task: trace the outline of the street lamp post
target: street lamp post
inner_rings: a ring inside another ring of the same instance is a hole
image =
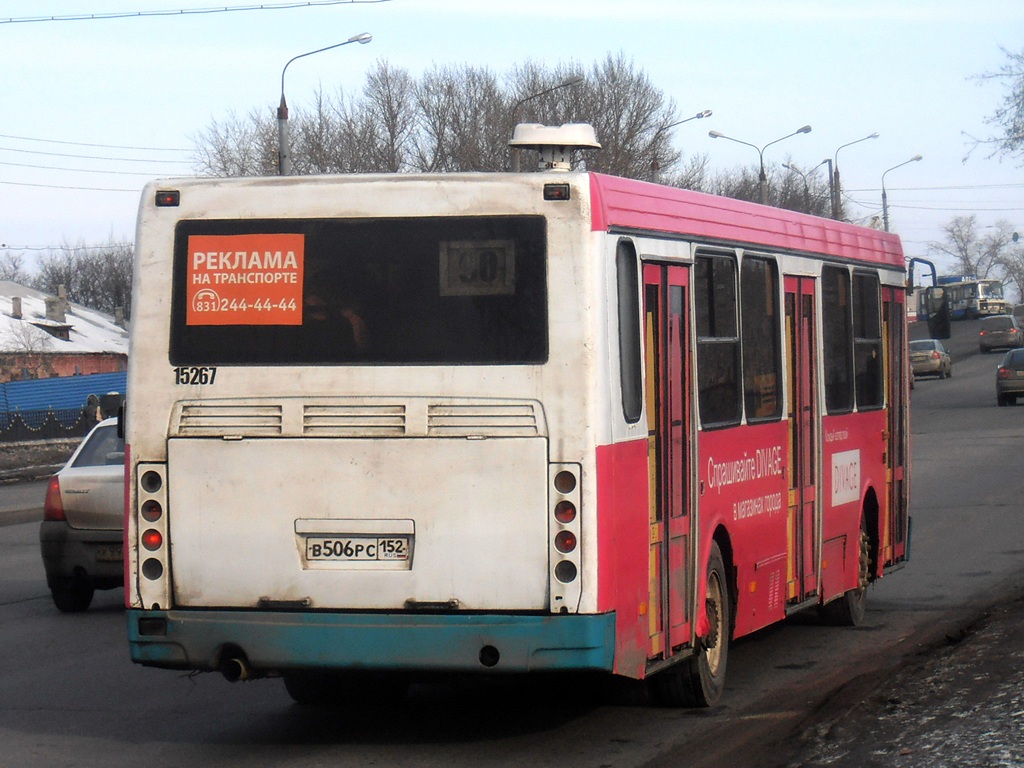
[[[570,77],[558,84],[541,91],[531,94],[521,99],[514,103],[510,111],[511,120],[514,128],[516,124],[517,114],[520,107],[525,103],[560,89],[576,85],[584,81],[584,76],[576,75]],[[521,165],[520,151],[518,147],[512,147],[511,152],[511,157],[512,171],[518,173]]]
[[[810,206],[810,201],[808,177],[819,167],[826,163],[830,163],[830,160],[827,158],[810,169],[805,173],[792,163],[783,163],[781,166],[799,175],[803,179],[804,195],[804,212],[811,213]]]
[[[279,175],[291,175],[292,168],[288,130],[288,108],[286,102],[284,89],[285,73],[289,65],[298,59],[353,43],[367,44],[372,40],[372,35],[368,33],[362,33],[342,42],[304,53],[294,57],[287,62],[282,70],[281,79],[280,101],[277,111],[279,142]]]
[[[910,163],[922,160],[922,155],[918,154],[908,160],[898,164],[890,168],[883,172],[881,180],[882,191],[883,223],[885,232],[889,232],[889,219],[888,212],[887,195],[885,187],[885,175],[891,171]]]
[[[657,157],[657,148],[658,142],[662,133],[670,129],[692,120],[706,118],[713,114],[711,110],[706,109],[694,115],[661,127],[656,132],[651,144],[652,150],[651,173],[650,181],[654,182],[658,182],[660,168]]]
[[[837,148],[834,154],[834,162],[830,176],[830,188],[832,219],[839,219],[841,214],[841,194],[840,173],[838,163],[838,156],[840,149],[871,139],[879,138],[879,133],[876,132],[869,135],[843,145]]]
[[[799,134],[808,133],[812,130],[810,125],[805,125],[792,133],[767,143],[761,147],[727,136],[716,131],[710,131],[708,135],[712,138],[722,138],[754,148],[758,152],[760,164],[758,190],[759,202],[764,204],[766,184],[767,179],[765,169],[763,155],[766,148],[772,145]]]

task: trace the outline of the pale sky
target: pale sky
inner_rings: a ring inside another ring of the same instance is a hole
[[[385,0],[347,3],[223,0],[219,6],[200,0],[9,0],[0,4],[0,95],[0,247],[31,255],[64,242],[90,244],[132,239],[139,192],[149,178],[190,174],[192,141],[213,121],[277,106],[282,66],[292,57],[369,31],[374,39],[367,45],[352,45],[299,60],[288,68],[286,90],[290,107],[307,106],[316,90],[359,89],[368,70],[380,59],[417,76],[434,64],[486,66],[500,75],[529,60],[549,67],[575,61],[585,70],[609,54],[625,53],[677,106],[681,118],[708,108],[715,114],[673,129],[674,144],[686,154],[708,154],[713,171],[757,164],[755,149],[708,136],[709,129],[760,147],[809,123],[813,130],[767,148],[764,159],[810,169],[843,145],[878,131],[880,137],[844,148],[838,157],[849,214],[858,219],[881,214],[881,174],[920,153],[924,158],[886,174],[891,229],[902,236],[908,256],[922,256],[954,216],[975,214],[983,227],[1004,219],[1024,231],[1024,168],[1009,160],[990,159],[984,146],[969,156],[970,136],[991,136],[985,120],[1000,103],[1003,89],[976,76],[997,70],[1006,60],[1000,49],[1024,50],[1024,3],[1019,0],[474,0]],[[124,13],[126,18],[60,18]]]

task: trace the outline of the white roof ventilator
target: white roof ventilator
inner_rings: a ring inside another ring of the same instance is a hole
[[[593,126],[586,123],[572,123],[556,126],[523,123],[516,126],[513,137],[509,144],[512,148],[523,149],[534,149],[540,152],[539,170],[570,171],[572,150],[580,149],[600,149]]]

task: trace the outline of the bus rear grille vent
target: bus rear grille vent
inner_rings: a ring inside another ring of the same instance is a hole
[[[539,434],[537,418],[533,404],[445,404],[429,406],[427,414],[427,433],[432,436],[471,436],[475,435],[504,437],[511,436],[535,436]]]
[[[306,404],[303,409],[303,435],[321,437],[330,436],[339,437],[392,436],[403,436],[406,432],[406,408],[403,404],[353,405],[332,404],[316,405]]]
[[[282,407],[274,405],[185,404],[182,409],[178,426],[178,434],[185,436],[213,436],[239,434],[254,436],[274,436],[282,434]]]

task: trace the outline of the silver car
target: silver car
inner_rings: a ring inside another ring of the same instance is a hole
[[[979,334],[979,349],[983,353],[1002,348],[1019,348],[1024,347],[1024,329],[1012,315],[1001,315],[982,318]]]
[[[50,480],[44,505],[44,517],[40,530],[41,553],[48,585],[57,608],[64,612],[86,611],[92,601],[94,590],[115,588],[123,585],[122,545],[124,514],[124,471],[125,451],[124,440],[117,435],[117,418],[101,421],[92,429],[67,462]]]
[[[909,341],[909,350],[913,376],[935,375],[942,379],[948,378],[952,376],[951,358],[941,341],[934,339]]]

